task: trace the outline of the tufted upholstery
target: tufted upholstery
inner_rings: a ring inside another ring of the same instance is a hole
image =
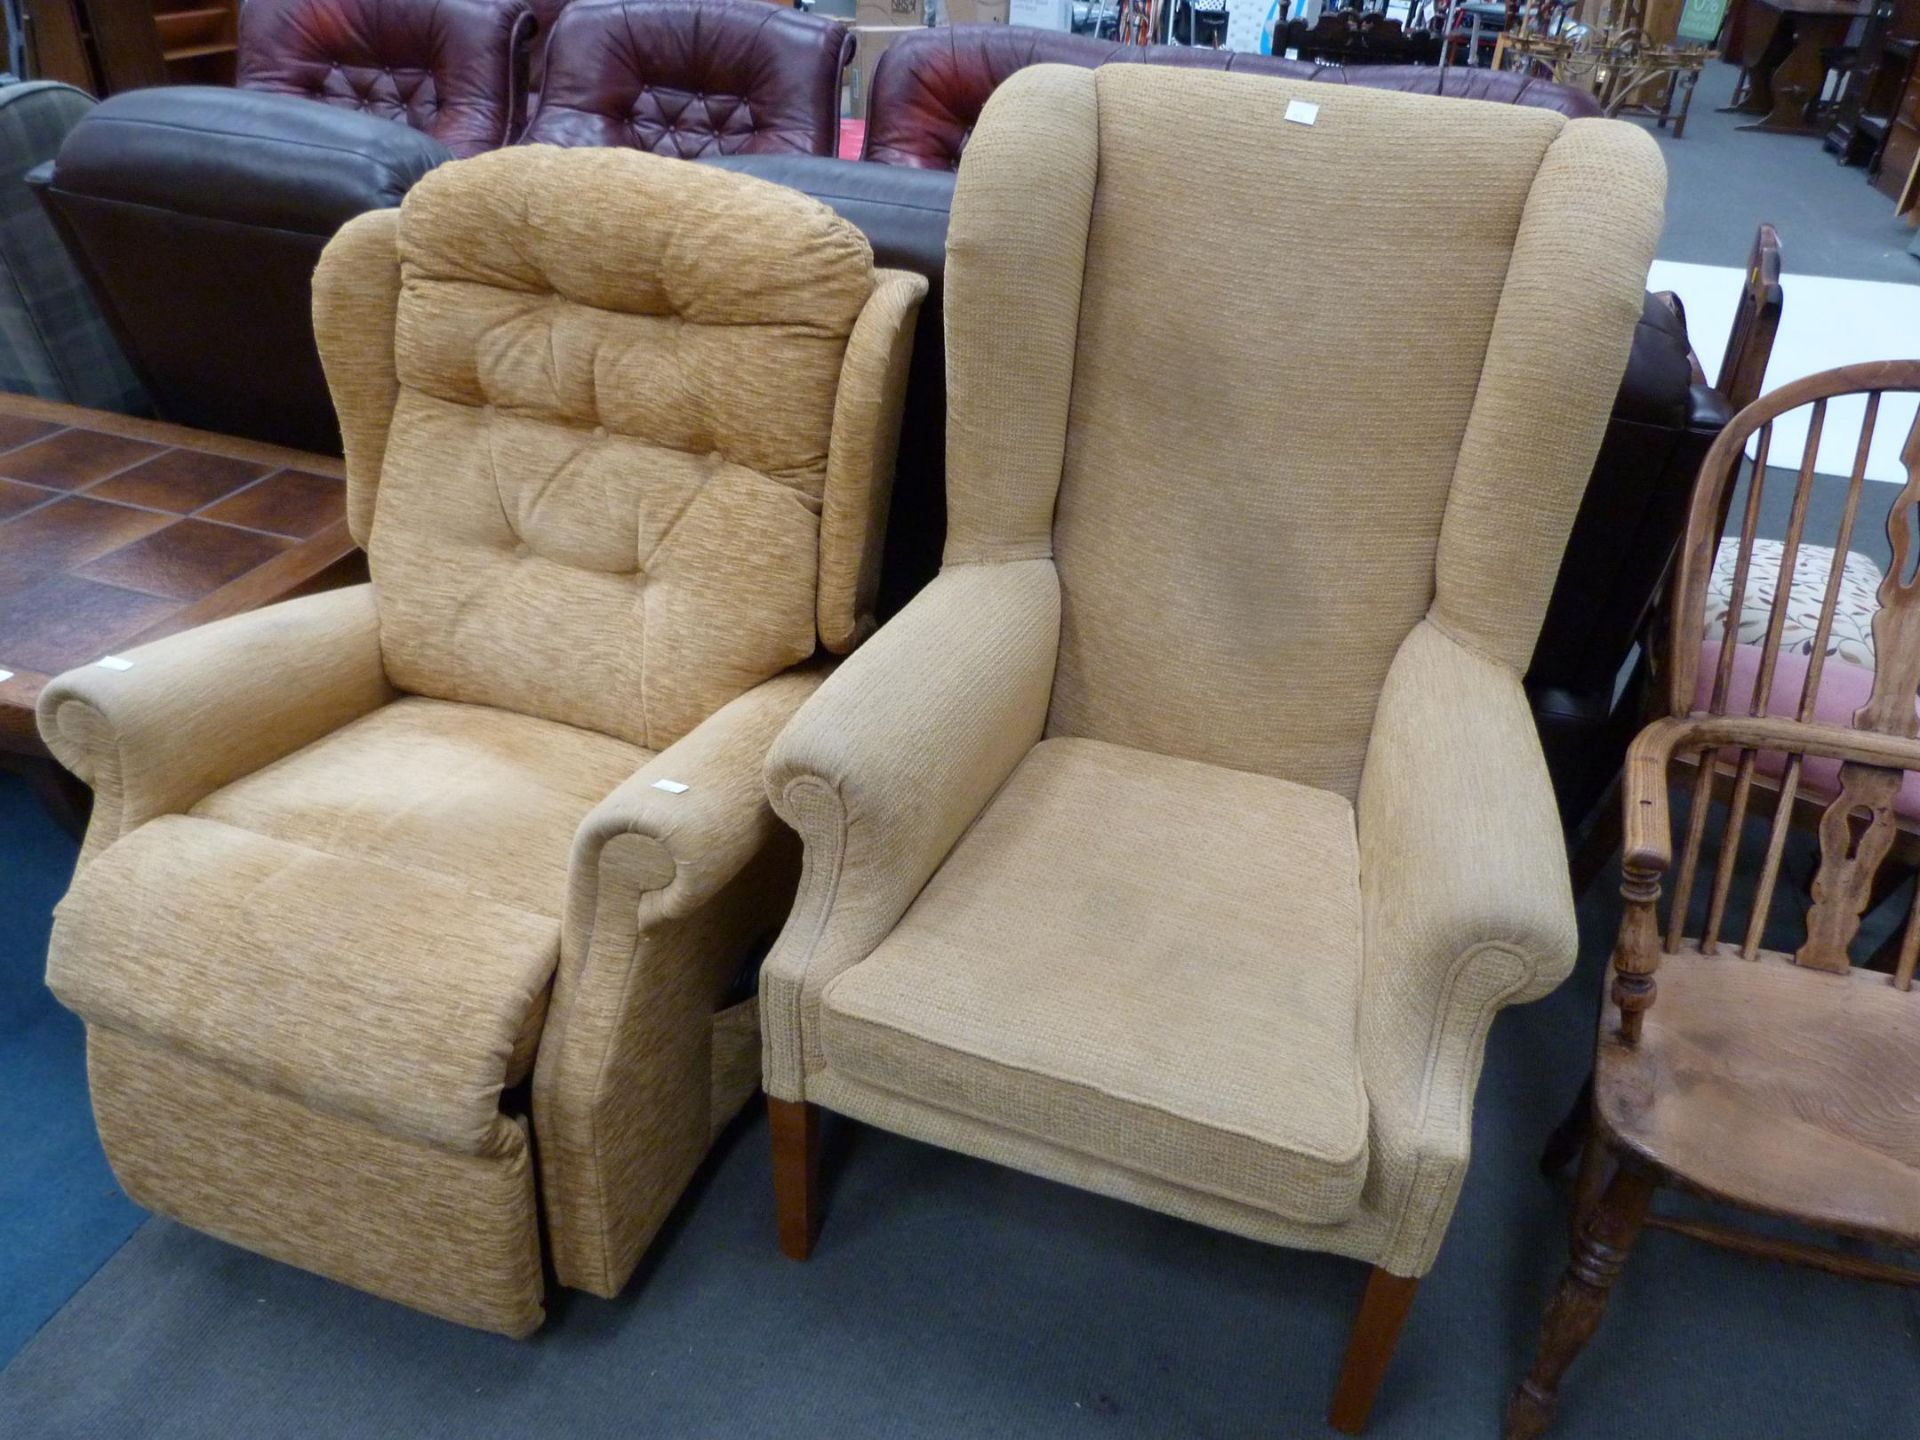
[[[368,549],[375,583],[308,596],[134,649],[130,669],[70,671],[43,690],[42,734],[97,796],[82,863],[48,961],[52,989],[89,1022],[95,1109],[114,1170],[141,1203],[245,1246],[464,1323],[519,1335],[541,1323],[545,1265],[565,1285],[617,1294],[710,1146],[758,1084],[756,1015],[738,987],[748,956],[789,907],[799,856],[763,791],[765,750],[826,670],[800,661],[861,639],[922,278],[875,268],[866,240],[819,203],[770,183],[630,151],[515,146],[439,168],[392,208],[357,216],[331,240],[313,277],[314,327],[346,441],[351,530]],[[273,97],[245,96],[371,126],[378,122]]]
[[[1584,93],[1530,77],[1461,67],[1373,66],[1348,68],[1203,47],[1122,45],[1048,30],[1006,25],[957,25],[899,37],[879,59],[873,80],[863,158],[880,163],[938,169],[955,169],[988,96],[1012,73],[1039,62],[1092,67],[1115,63],[1141,63],[1213,69],[1510,103],[1554,110],[1573,118],[1599,115],[1599,106]]]
[[[848,28],[823,18],[743,0],[579,0],[563,10],[550,40],[540,105],[525,138],[530,141],[575,146],[620,146],[684,158],[730,153],[835,153],[842,72],[854,49]]]
[[[383,649],[390,678],[409,691],[536,714],[661,749],[730,696],[808,657],[815,648],[816,553],[835,397],[848,338],[875,286],[871,250],[857,230],[822,207],[794,207],[789,193],[701,168],[640,164],[631,152],[514,149],[427,178],[409,194],[399,235],[402,281],[392,353],[399,390],[381,464],[349,451],[353,511],[363,524],[381,607]],[[593,194],[622,195],[623,227],[615,236]]]
[[[536,22],[526,0],[317,0],[250,0],[241,8],[238,84],[241,88],[295,95],[395,120],[435,137],[457,156],[471,155],[508,143],[524,122],[529,44]]]

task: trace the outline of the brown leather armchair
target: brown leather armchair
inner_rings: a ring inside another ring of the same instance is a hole
[[[875,68],[862,158],[884,164],[954,170],[990,94],[1009,76],[1030,64],[1051,63],[1096,67],[1117,62],[1204,68],[1519,104],[1558,111],[1574,119],[1601,113],[1591,96],[1567,87],[1507,72],[1408,65],[1345,67],[1201,47],[1125,45],[1036,28],[1000,25],[955,25],[902,36],[891,44]]]
[[[457,156],[473,155],[511,142],[525,121],[529,49],[537,19],[525,0],[321,0],[251,0],[240,10],[238,88],[299,96],[397,121],[436,138]]]
[[[633,148],[681,158],[734,153],[835,153],[842,74],[855,49],[851,31],[830,20],[769,5],[726,0],[578,0],[560,12],[546,51],[540,104],[523,138],[530,143]]]

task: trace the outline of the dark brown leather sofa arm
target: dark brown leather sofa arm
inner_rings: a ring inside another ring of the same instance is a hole
[[[526,0],[434,0],[430,5],[398,0],[250,0],[241,8],[237,86],[241,89],[299,97],[396,121],[435,138],[458,157],[507,145],[525,124],[529,50],[537,21]]]
[[[311,332],[310,278],[321,250],[341,224],[366,210],[395,206],[415,181],[451,154],[428,135],[369,115],[279,95],[209,87],[169,87],[125,92],[102,103],[75,126],[51,166],[33,177],[42,203],[163,418],[216,432],[338,454],[339,434]]]
[[[875,67],[863,158],[888,165],[951,170],[956,167],[980,112],[994,89],[1016,70],[1039,63],[1073,64],[1091,68],[1111,63],[1145,63],[1207,68],[1534,106],[1578,117],[1600,114],[1598,104],[1584,92],[1516,74],[1459,67],[1322,65],[1248,53],[1180,46],[1129,46],[1036,28],[999,25],[958,25],[902,36],[889,47]]]
[[[633,148],[684,158],[740,153],[833,154],[837,146],[841,77],[855,47],[851,31],[831,20],[771,5],[737,0],[576,0],[561,11],[548,41],[540,103],[524,137],[530,143]]]

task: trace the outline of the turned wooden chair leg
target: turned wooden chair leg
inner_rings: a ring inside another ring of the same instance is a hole
[[[819,1182],[819,1110],[811,1103],[786,1101],[770,1096],[768,1100],[779,1246],[789,1259],[804,1260],[810,1256],[820,1225]]]
[[[1402,1277],[1375,1266],[1370,1273],[1351,1334],[1328,1417],[1332,1427],[1353,1436],[1364,1431],[1376,1395],[1394,1353],[1399,1336],[1419,1283],[1418,1277]]]
[[[1536,1440],[1550,1425],[1563,1372],[1589,1341],[1600,1323],[1613,1287],[1641,1230],[1654,1188],[1652,1175],[1623,1162],[1590,1212],[1567,1269],[1546,1308],[1533,1367],[1514,1392],[1506,1414],[1503,1440]]]

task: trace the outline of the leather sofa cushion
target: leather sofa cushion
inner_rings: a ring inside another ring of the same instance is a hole
[[[536,22],[526,0],[434,0],[430,5],[398,0],[247,0],[240,10],[238,87],[297,96],[395,121],[433,136],[461,157],[508,144],[524,122],[528,49]]]
[[[814,653],[818,533],[832,420],[847,337],[877,283],[869,246],[854,227],[792,191],[633,151],[512,148],[436,172],[411,191],[399,220],[400,294],[393,353],[400,388],[378,477],[368,549],[379,595],[384,656],[393,683],[412,693],[514,709],[662,749],[721,704]]]
[[[1334,66],[1206,47],[1125,45],[1036,28],[1000,25],[958,25],[933,28],[894,40],[874,69],[863,158],[890,165],[954,170],[988,97],[1010,74],[1040,62],[1094,67],[1118,62],[1214,69],[1508,103],[1555,110],[1572,118],[1600,115],[1599,105],[1585,92],[1515,74],[1455,66]]]
[[[739,153],[835,153],[842,72],[854,46],[850,31],[831,20],[767,4],[722,0],[576,0],[560,13],[547,48],[540,103],[524,138],[531,143],[632,148],[683,158]]]
[[[1368,1163],[1368,1105],[1356,1052],[1362,949],[1353,809],[1339,796],[1290,783],[1086,740],[1047,740],[1031,751],[879,949],[826,986],[820,1019],[828,1071],[997,1126],[1048,1139],[1074,1135],[1086,1155],[1306,1223],[1338,1223],[1357,1206]]]

